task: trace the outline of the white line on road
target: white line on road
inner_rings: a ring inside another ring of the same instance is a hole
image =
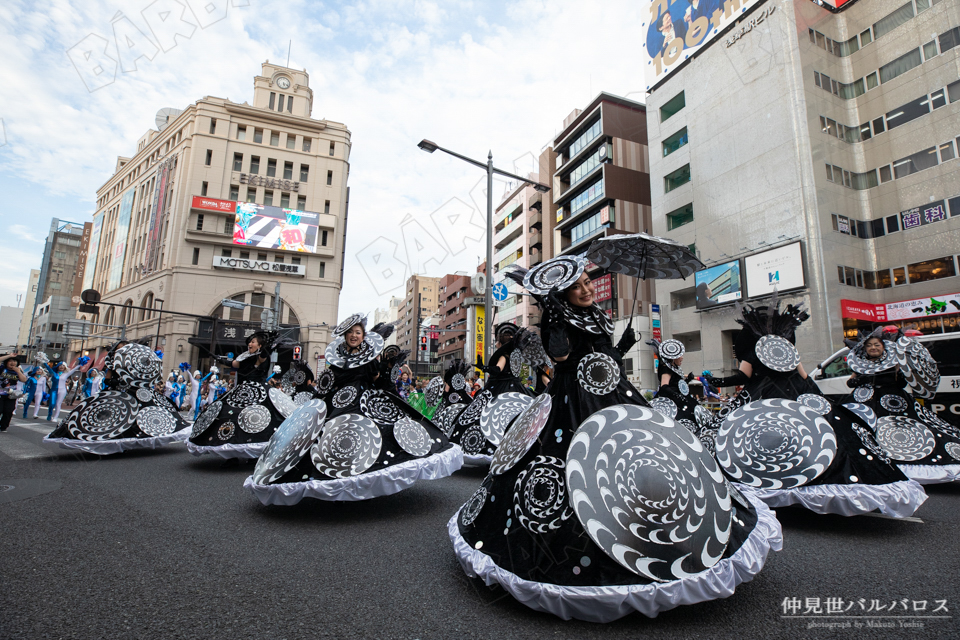
[[[8,431],[0,436],[0,452],[16,460],[33,459],[50,457],[52,454],[42,448],[27,441],[12,435]]]
[[[14,426],[35,432],[45,436],[52,432],[55,427],[52,422],[48,423],[42,424],[20,423],[22,424],[13,423]]]

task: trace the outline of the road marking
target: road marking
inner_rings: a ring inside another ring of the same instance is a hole
[[[13,423],[14,426],[32,431],[45,436],[52,432],[54,428],[53,423],[43,424],[29,424],[31,423],[21,424]]]
[[[861,514],[866,516],[885,519],[900,521],[905,521],[919,523],[925,523],[922,519],[915,517],[895,517],[877,513],[867,513]]]
[[[40,447],[20,438],[11,435],[7,432],[0,436],[0,452],[16,460],[44,458],[50,457],[52,454]]]

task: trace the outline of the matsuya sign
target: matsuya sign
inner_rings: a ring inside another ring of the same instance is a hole
[[[264,272],[285,273],[290,275],[305,276],[305,265],[299,264],[290,264],[258,260],[218,256],[213,259],[213,268],[223,268],[245,270]]]

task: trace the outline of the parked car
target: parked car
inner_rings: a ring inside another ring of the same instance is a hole
[[[936,396],[931,400],[920,400],[942,419],[960,427],[960,332],[922,336],[917,338],[929,351],[938,364],[941,377]],[[817,367],[811,375],[823,394],[833,400],[838,400],[852,391],[846,384],[851,372],[846,363],[847,348],[843,348],[832,355]]]

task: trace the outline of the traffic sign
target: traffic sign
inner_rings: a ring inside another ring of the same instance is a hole
[[[493,285],[492,289],[492,293],[493,299],[499,302],[505,301],[509,295],[509,291],[507,287],[504,283],[500,282]]]
[[[241,301],[236,301],[228,299],[222,299],[221,304],[225,307],[235,309],[244,309],[246,305]]]

